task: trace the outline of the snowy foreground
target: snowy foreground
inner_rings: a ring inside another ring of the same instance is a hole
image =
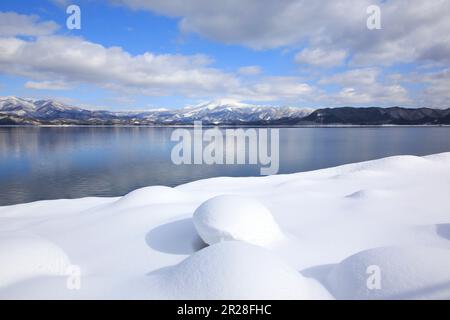
[[[450,152],[426,157],[400,156],[303,173],[252,178],[218,178],[199,181],[173,188],[163,187],[150,187],[137,190],[123,197],[44,201],[0,208],[0,298],[122,299],[387,299],[450,298]],[[71,266],[80,267],[79,288],[68,286]]]

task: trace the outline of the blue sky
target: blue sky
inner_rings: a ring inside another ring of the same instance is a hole
[[[267,105],[286,105],[312,107],[337,106],[421,106],[441,108],[450,107],[450,44],[449,1],[360,1],[350,0],[313,2],[293,0],[230,1],[198,0],[155,0],[15,1],[3,0],[0,4],[0,94],[34,98],[52,98],[80,106],[116,110],[147,109],[155,107],[176,108],[211,100],[227,99]],[[69,30],[66,26],[66,9],[72,3],[81,8],[81,30]],[[367,28],[367,19],[375,17],[366,8],[375,3],[380,9],[381,29],[371,30]]]

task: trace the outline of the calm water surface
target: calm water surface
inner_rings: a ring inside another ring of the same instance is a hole
[[[75,198],[90,196],[116,196],[123,195],[137,188],[152,185],[162,185],[173,186],[200,179],[218,176],[259,176],[259,166],[245,165],[173,165],[170,156],[172,148],[176,143],[169,141],[173,128],[113,127],[78,127],[50,128],[18,127],[14,128],[0,127],[0,206],[46,199]],[[381,128],[280,128],[280,173],[288,173],[305,171],[401,154],[424,155],[450,151],[450,127],[384,127]]]

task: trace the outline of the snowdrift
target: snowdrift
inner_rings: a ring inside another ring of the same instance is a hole
[[[69,259],[64,251],[54,244],[38,237],[32,236],[26,236],[14,235],[6,236],[2,235],[0,238],[0,288],[35,277],[44,276],[61,276],[65,275],[70,263]]]
[[[417,246],[410,247],[386,247],[367,250],[351,256],[335,266],[329,274],[327,283],[330,290],[336,298],[345,299],[442,299],[450,297],[450,250]],[[373,277],[379,277],[379,284],[375,285]]]
[[[309,172],[266,177],[232,178],[217,178],[197,181],[174,188],[162,187],[142,188],[120,198],[95,198],[43,201],[0,208],[0,299],[48,299],[109,299],[113,298],[148,299],[326,299],[416,299],[429,298],[450,299],[450,201],[450,152],[426,157],[399,156]],[[66,288],[67,266],[77,266],[81,272],[80,288]]]
[[[194,213],[193,220],[195,226],[198,233],[205,243],[210,244],[214,244],[218,242],[230,240],[239,240],[263,246],[268,245],[284,238],[270,211],[259,202],[253,199],[240,196],[224,195],[212,198],[201,204]]]
[[[225,241],[206,248],[194,254],[175,266],[152,275],[159,282],[162,298],[173,299],[330,299],[329,292],[314,280],[306,278],[271,252],[260,247],[237,241]]]

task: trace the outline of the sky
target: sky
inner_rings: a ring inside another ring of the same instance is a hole
[[[34,99],[49,98],[90,109],[141,110],[156,108],[178,108],[214,100],[238,101],[261,105],[309,107],[315,108],[350,106],[391,106],[450,108],[450,0],[332,0],[314,1],[292,0],[122,0],[29,0],[19,1],[1,0],[0,5],[0,96],[15,96]],[[65,12],[70,4],[80,7],[80,29],[69,29],[66,23],[71,14]],[[379,22],[378,28],[367,27],[371,24]]]

